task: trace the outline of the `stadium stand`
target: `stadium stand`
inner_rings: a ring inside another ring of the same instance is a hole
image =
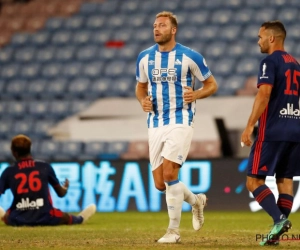
[[[3,4],[0,15],[0,118],[0,158],[8,159],[7,143],[14,133],[25,133],[39,141],[36,150],[42,157],[64,159],[71,157],[86,159],[90,157],[103,158],[147,158],[147,146],[145,141],[134,140],[118,142],[102,141],[98,142],[82,141],[56,141],[54,136],[48,133],[50,128],[66,118],[80,113],[96,100],[108,98],[134,98],[135,74],[135,60],[140,51],[152,45],[152,26],[155,13],[164,10],[170,10],[177,14],[180,25],[177,37],[178,41],[201,52],[205,57],[220,85],[216,97],[231,96],[252,96],[256,94],[255,78],[259,61],[262,56],[256,43],[258,28],[263,21],[280,18],[287,26],[288,36],[285,49],[300,58],[300,46],[299,5],[298,0],[230,0],[226,1],[218,0],[161,1],[155,0],[106,0],[93,1],[75,0],[32,0],[27,3],[16,3],[10,2]],[[215,142],[195,141],[192,146],[190,157],[220,157],[220,140]]]

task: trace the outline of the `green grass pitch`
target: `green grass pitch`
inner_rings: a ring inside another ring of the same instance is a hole
[[[192,217],[191,213],[183,212],[181,222],[181,238],[182,242],[177,244],[159,244],[154,241],[158,239],[164,234],[168,224],[167,212],[151,213],[132,212],[120,213],[98,213],[91,218],[86,224],[73,226],[41,227],[22,227],[18,228],[5,226],[1,221],[0,228],[0,249],[6,250],[13,249],[51,249],[55,250],[80,249],[188,249],[258,249],[265,248],[258,245],[259,241],[256,240],[256,234],[267,234],[273,221],[266,213],[262,212],[253,213],[249,212],[228,212],[208,211],[208,208],[205,212],[205,223],[202,229],[197,232],[193,230],[191,221]],[[287,234],[290,236],[300,236],[300,213],[295,213],[290,215],[290,219],[293,223],[293,227]],[[294,240],[292,241],[282,241],[278,247],[266,247],[269,249],[300,249],[300,240]]]

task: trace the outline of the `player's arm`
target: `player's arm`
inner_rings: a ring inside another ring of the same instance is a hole
[[[65,182],[61,185],[59,184],[53,187],[56,193],[59,197],[64,197],[67,193],[69,186],[69,180],[67,179],[65,179]]]
[[[146,83],[137,82],[136,89],[135,91],[136,97],[140,103],[142,107],[145,112],[150,112],[153,110],[152,99],[151,101],[151,96],[148,96],[148,84]]]
[[[254,128],[255,125],[265,110],[269,102],[270,97],[272,89],[272,85],[268,84],[261,84],[259,88],[258,92],[255,98],[253,106],[252,111],[248,120],[247,125],[243,133],[242,132],[241,140],[245,145],[250,146],[252,142],[251,140],[251,136],[253,132]]]
[[[199,89],[192,91],[194,90],[190,87],[184,87],[185,90],[184,95],[184,100],[186,103],[190,103],[196,100],[197,99],[202,99],[212,95],[213,94],[217,91],[218,87],[217,83],[213,75],[210,75],[207,79],[202,82],[203,84],[203,86]]]

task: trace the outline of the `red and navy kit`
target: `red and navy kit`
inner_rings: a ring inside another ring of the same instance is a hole
[[[258,75],[258,87],[263,84],[268,84],[273,86],[268,106],[267,107],[259,119],[259,127],[257,140],[262,141],[289,141],[300,142],[300,122],[299,99],[300,91],[299,87],[300,83],[300,67],[298,62],[289,54],[284,51],[275,51],[260,62],[260,71]]]
[[[294,163],[300,161],[299,155],[300,133],[300,118],[299,101],[300,91],[299,87],[300,83],[300,66],[296,59],[286,52],[278,50],[269,55],[261,61],[257,84],[258,88],[264,84],[272,85],[272,90],[269,102],[265,110],[259,119],[258,124],[258,133],[255,141],[251,149],[248,166],[248,175],[273,175],[276,173],[282,177],[294,177],[297,171],[300,173],[296,168],[300,168]],[[284,163],[281,159],[285,159]]]
[[[53,187],[60,185],[55,173],[51,165],[45,162],[32,159],[31,157],[17,162],[4,170],[0,179],[0,194],[4,194],[5,190],[11,189],[13,196],[13,200],[12,204],[7,212],[9,213],[7,224],[16,225],[52,225],[59,224],[62,213],[60,210],[53,208],[52,201],[49,190],[49,184]]]

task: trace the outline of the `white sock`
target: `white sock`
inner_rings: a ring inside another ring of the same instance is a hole
[[[178,181],[177,183],[170,185],[167,184],[169,183],[165,183],[166,187],[166,201],[168,209],[169,219],[169,227],[167,228],[174,229],[178,229],[180,225],[182,206],[182,205],[184,197],[184,193],[182,187]]]
[[[184,183],[180,182],[178,183],[180,184],[182,189],[183,189],[184,195],[184,201],[188,203],[192,206],[196,203],[196,201],[195,194],[194,194],[186,187]]]

